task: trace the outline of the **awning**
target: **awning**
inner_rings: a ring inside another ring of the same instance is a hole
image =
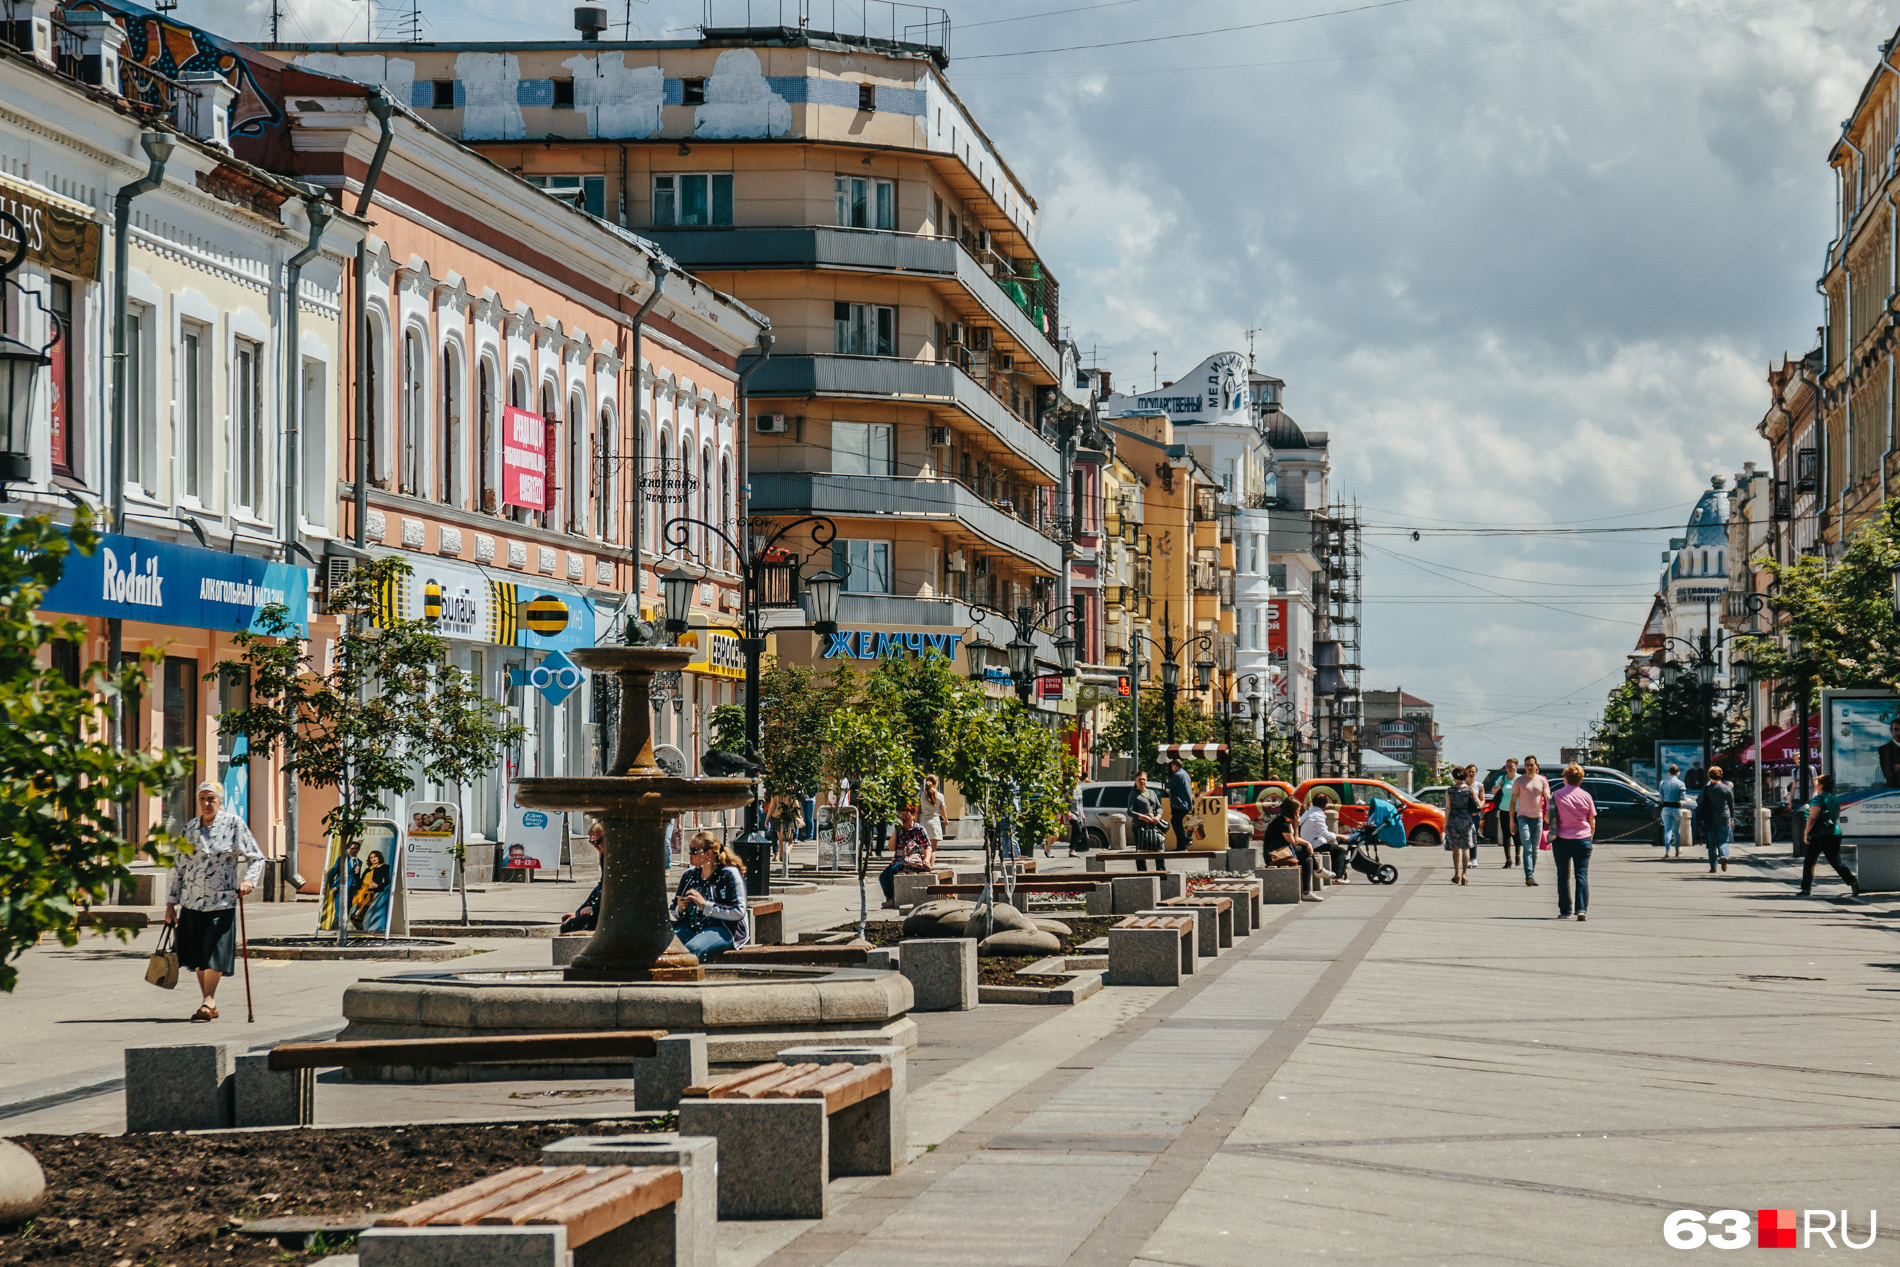
[[[1157,746],[1158,757],[1163,760],[1178,756],[1185,761],[1190,759],[1217,760],[1227,755],[1228,749],[1225,744],[1211,743],[1186,743],[1184,744],[1164,744]]]
[[[1765,770],[1795,770],[1800,764],[1801,738],[1797,726],[1789,725],[1764,732],[1761,743],[1761,764]],[[1810,717],[1808,723],[1808,749],[1810,765],[1818,768],[1821,757],[1821,742],[1820,719],[1818,714]],[[1751,763],[1755,756],[1754,747],[1750,745],[1741,751],[1741,758],[1744,763]]]

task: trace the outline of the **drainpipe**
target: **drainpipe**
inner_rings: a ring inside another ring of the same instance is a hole
[[[634,618],[639,619],[639,604],[643,589],[644,496],[639,485],[639,471],[643,469],[642,412],[644,393],[641,381],[643,366],[642,330],[645,319],[662,296],[664,282],[670,270],[664,259],[654,258],[651,262],[653,288],[648,298],[634,315],[631,325],[631,366],[634,394],[634,432],[633,493],[631,518],[633,575],[631,591],[634,597]]]
[[[285,419],[283,524],[284,560],[287,564],[298,538],[301,513],[300,464],[301,424],[300,288],[302,268],[319,253],[321,239],[332,213],[320,187],[308,186],[304,200],[308,229],[307,244],[288,261],[286,289],[284,415]],[[283,867],[278,873],[277,890],[267,895],[268,900],[276,900],[285,882],[285,872],[298,873],[299,782],[295,770],[288,767],[283,772],[286,834]]]
[[[373,354],[370,344],[366,293],[368,250],[367,234],[358,244],[354,272],[354,324],[357,344],[354,463],[354,542],[359,548],[365,545],[368,507],[369,413],[368,365]],[[385,90],[376,87],[368,98],[367,107],[380,129],[379,140],[361,190],[355,214],[360,218],[367,215],[393,138],[392,116],[395,105]]]
[[[132,201],[163,184],[166,163],[176,144],[168,133],[144,130],[139,141],[149,163],[147,175],[118,187],[114,209],[113,412],[107,483],[108,530],[123,532],[126,437],[127,312],[129,281],[129,221]],[[116,616],[107,620],[108,667],[116,674],[122,662],[122,620]],[[114,702],[111,725],[113,746],[124,748],[125,716],[123,700]],[[120,809],[122,833],[126,822],[122,805]]]

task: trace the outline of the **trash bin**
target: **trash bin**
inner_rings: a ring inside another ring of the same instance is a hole
[[[732,849],[740,858],[744,869],[748,897],[764,897],[769,895],[773,846],[769,836],[761,831],[741,835],[732,842]]]

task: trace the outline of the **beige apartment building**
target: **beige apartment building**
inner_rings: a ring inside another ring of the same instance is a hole
[[[668,42],[279,46],[302,65],[385,85],[420,117],[528,180],[652,241],[704,285],[735,296],[770,318],[773,349],[750,374],[740,496],[725,527],[751,516],[827,515],[838,527],[827,563],[847,578],[839,638],[778,634],[776,651],[804,662],[868,661],[901,636],[910,652],[935,646],[968,668],[959,646],[979,628],[999,647],[1011,638],[1001,621],[972,621],[967,602],[1009,611],[1060,602],[1075,512],[1061,496],[1070,464],[1052,414],[1063,398],[1056,285],[1034,246],[1036,204],[948,84],[944,51],[926,37],[914,43],[770,27]],[[705,477],[662,430],[643,470],[669,479]]]

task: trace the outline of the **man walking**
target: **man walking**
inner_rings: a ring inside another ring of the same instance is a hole
[[[1184,769],[1181,759],[1177,756],[1170,759],[1170,773],[1167,786],[1177,850],[1186,850],[1189,846],[1186,823],[1193,808],[1194,796],[1192,782]]]
[[[1494,811],[1496,833],[1504,855],[1503,868],[1507,869],[1513,865],[1513,849],[1515,842],[1515,834],[1512,809],[1514,794],[1513,785],[1517,776],[1518,764],[1516,757],[1508,758],[1493,785],[1496,801]]]
[[[1661,799],[1663,857],[1668,858],[1673,847],[1676,856],[1680,857],[1680,813],[1686,788],[1683,780],[1678,776],[1679,767],[1671,762],[1659,787]]]
[[[175,946],[180,966],[195,970],[203,1000],[190,1019],[197,1023],[218,1019],[215,995],[220,979],[235,968],[236,903],[252,891],[264,868],[264,857],[245,822],[223,806],[223,791],[216,783],[204,782],[197,791],[199,816],[186,822],[183,835],[193,851],[179,856],[171,881],[165,916],[166,924],[175,924]]]

